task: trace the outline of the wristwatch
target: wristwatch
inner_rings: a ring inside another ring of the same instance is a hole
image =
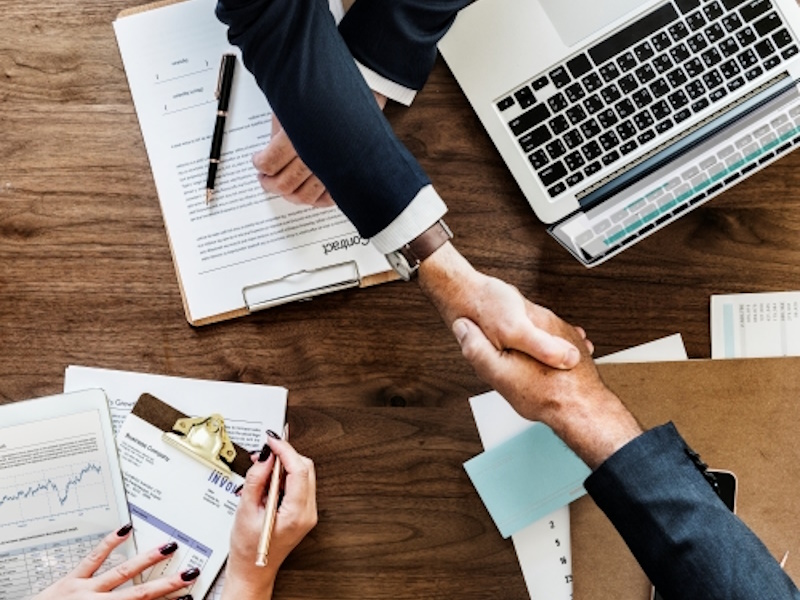
[[[444,221],[440,219],[416,238],[398,249],[385,256],[392,267],[404,280],[408,281],[415,277],[421,263],[449,240],[453,238],[453,234]]]

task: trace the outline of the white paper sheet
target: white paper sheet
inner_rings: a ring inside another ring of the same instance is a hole
[[[189,416],[206,416],[221,410],[226,422],[226,429],[234,442],[249,450],[259,450],[266,441],[266,429],[283,432],[288,392],[282,387],[181,378],[158,375],[76,366],[66,368],[64,390],[71,391],[92,388],[102,388],[108,397],[115,432],[118,432],[139,396],[146,392],[160,399]],[[209,593],[206,600],[219,600],[225,578],[222,573]]]
[[[568,600],[572,598],[572,567],[569,507],[563,507],[511,536],[514,544],[531,600]],[[533,424],[519,415],[501,395],[493,391],[469,399],[484,449],[490,449],[522,432]],[[598,359],[597,362],[638,362],[684,360],[687,356],[680,333],[657,340]]]
[[[243,289],[274,282],[301,271],[311,271],[356,260],[360,277],[391,270],[384,257],[358,235],[350,221],[336,208],[318,209],[297,206],[261,190],[250,157],[270,141],[272,111],[254,79],[238,60],[214,200],[206,205],[205,190],[209,152],[217,108],[215,94],[221,54],[238,51],[227,43],[226,28],[215,17],[216,0],[188,0],[118,19],[114,27],[144,139],[181,284],[188,319],[194,323],[247,307]]]
[[[792,356],[800,356],[800,291],[785,292],[715,295],[711,296],[711,355],[713,359],[722,358],[746,358]]]

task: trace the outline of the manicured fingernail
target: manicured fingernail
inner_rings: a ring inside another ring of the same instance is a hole
[[[274,439],[278,440],[281,439],[279,435],[278,434],[271,430],[267,430],[267,435]]]
[[[194,567],[185,571],[181,573],[181,579],[186,582],[191,581],[195,579],[199,576],[200,572],[199,568]]]
[[[129,524],[126,525],[117,530],[116,535],[119,537],[125,537],[132,530],[133,526],[130,522]]]
[[[237,495],[242,491],[243,487],[244,484],[240,484],[234,491],[233,493],[236,495]]]
[[[177,550],[178,544],[174,541],[172,541],[160,547],[159,550],[160,553],[165,556],[173,553]]]
[[[458,319],[453,323],[452,328],[453,333],[460,345],[461,345],[468,332],[467,326],[462,320]]]
[[[260,453],[258,458],[258,462],[265,462],[269,457],[271,453],[271,450],[268,444],[264,444],[264,445]]]

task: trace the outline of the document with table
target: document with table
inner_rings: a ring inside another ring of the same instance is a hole
[[[264,148],[270,140],[272,111],[255,81],[241,63],[236,68],[213,199],[206,203],[206,180],[217,107],[215,94],[221,57],[225,52],[239,53],[227,42],[226,29],[215,17],[215,0],[186,0],[120,16],[113,24],[157,189],[182,294],[186,316],[190,323],[200,325],[238,316],[275,305],[349,287],[370,285],[395,278],[385,258],[360,236],[338,208],[316,209],[296,205],[262,190],[251,161],[253,153]]]
[[[0,600],[11,600],[35,595],[65,575],[109,533],[129,522],[130,518],[105,395],[100,389],[77,392],[0,406],[0,501]],[[101,572],[135,555],[134,541],[128,540],[113,552],[102,568]]]

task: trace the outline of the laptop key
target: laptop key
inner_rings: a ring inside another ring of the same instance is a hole
[[[571,78],[566,70],[563,66],[559,66],[549,74],[552,81],[556,88],[562,88],[567,85],[571,82]]]
[[[705,98],[701,98],[701,99],[697,101],[691,105],[692,112],[696,113],[701,111],[709,106],[710,104],[709,100]]]
[[[635,73],[641,84],[645,84],[647,83],[656,77],[656,73],[650,65],[651,64],[646,64],[641,67],[635,71]]]
[[[564,93],[566,97],[571,103],[575,103],[581,99],[586,95],[580,83],[576,82],[565,88]]]
[[[756,41],[757,37],[754,31],[750,27],[746,27],[746,28],[736,33],[736,38],[740,46],[744,48]]]
[[[584,179],[584,175],[580,172],[576,172],[571,175],[566,179],[566,183],[569,187],[573,187],[579,183]]]
[[[615,84],[612,84],[607,87],[601,91],[601,95],[606,104],[612,104],[618,100],[621,96],[621,93]]]
[[[646,41],[634,48],[634,53],[636,57],[640,62],[644,62],[651,58],[655,53],[655,52],[649,43]]]
[[[538,150],[529,155],[529,160],[534,169],[534,170],[538,170],[545,166],[549,161],[549,159],[546,154],[543,150]]]
[[[620,146],[620,151],[624,156],[634,151],[638,146],[637,142],[635,140],[631,140]]]
[[[737,63],[733,60],[730,60],[720,65],[719,70],[722,75],[725,79],[730,79],[739,74],[740,73],[740,69]]]
[[[675,64],[678,64],[689,58],[690,54],[691,54],[688,48],[682,43],[668,51],[671,57]]]
[[[693,53],[698,53],[706,48],[708,44],[705,38],[702,34],[699,33],[687,39],[687,45],[689,49]]]
[[[563,140],[566,145],[568,149],[573,149],[580,145],[583,141],[583,138],[577,130],[571,130],[563,136]]]
[[[593,95],[583,102],[586,110],[589,114],[594,114],[600,110],[605,106],[603,102],[597,95]]]
[[[660,120],[668,116],[672,111],[668,104],[663,99],[653,105],[651,108],[652,114],[655,116],[656,120]]]
[[[745,82],[744,78],[740,76],[736,78],[729,81],[727,87],[729,91],[733,91],[743,86]]]
[[[666,81],[662,78],[661,78],[650,84],[650,89],[655,97],[659,98],[670,92],[670,88]]]
[[[497,106],[500,111],[508,110],[507,109],[514,105],[514,99],[511,95],[497,102]]]
[[[634,118],[634,122],[639,130],[642,131],[650,127],[654,122],[654,120],[649,111],[645,110],[637,114]]]
[[[703,64],[700,59],[695,57],[689,60],[683,65],[685,70],[687,74],[690,78],[694,78],[701,74],[705,69]]]
[[[512,132],[517,136],[542,123],[550,116],[550,113],[544,104],[538,104],[515,119],[511,120],[508,124]]]
[[[727,90],[723,87],[720,87],[713,91],[709,94],[709,98],[712,102],[716,102],[723,98],[727,94]]]
[[[725,36],[726,34],[724,30],[717,22],[708,27],[704,31],[705,35],[710,43],[714,44]]]
[[[758,59],[755,53],[750,49],[748,49],[737,56],[737,60],[738,60],[743,69],[747,69],[757,63]]]
[[[552,134],[546,125],[542,125],[531,132],[519,138],[519,143],[523,151],[527,153],[537,148],[552,138]]]
[[[576,151],[569,154],[565,156],[563,160],[565,165],[570,171],[574,171],[578,169],[584,165],[585,161],[583,157],[580,153]]]
[[[532,87],[534,91],[540,90],[547,86],[549,82],[547,76],[542,76],[537,79],[532,83]]]
[[[620,154],[615,150],[610,152],[603,156],[601,160],[606,167],[615,162],[620,158]]]
[[[598,157],[602,154],[602,150],[597,142],[593,140],[583,146],[582,151],[587,160],[591,161]]]
[[[520,107],[524,109],[529,107],[533,105],[536,101],[532,91],[530,87],[526,86],[514,92],[514,97],[515,97]]]
[[[785,28],[771,35],[773,40],[775,44],[779,49],[784,47],[792,42],[792,37]]]
[[[555,197],[566,191],[566,184],[562,182],[548,189],[548,193],[551,197]]]
[[[565,177],[568,173],[564,165],[559,161],[538,172],[538,174],[543,184],[547,187]]]
[[[679,87],[688,81],[688,78],[681,68],[677,68],[667,73],[667,79],[674,90]]]
[[[676,110],[681,108],[688,103],[688,99],[686,95],[682,90],[678,90],[667,97],[672,107]]]
[[[659,52],[669,47],[673,43],[669,37],[666,33],[662,31],[653,36],[650,41],[654,49]]]
[[[702,53],[701,57],[707,67],[711,67],[722,61],[722,56],[716,48],[710,48],[710,49]]]
[[[617,84],[624,94],[629,94],[636,90],[640,86],[636,79],[631,73],[620,78],[617,82]]]
[[[583,135],[586,139],[591,139],[602,131],[601,127],[598,124],[595,119],[591,119],[581,124],[580,128]]]
[[[631,52],[626,52],[617,58],[617,63],[620,69],[623,73],[631,70],[637,65],[637,61]]]
[[[677,5],[682,14],[685,14],[696,8],[700,5],[700,0],[676,0]]]
[[[672,68],[673,64],[669,57],[665,54],[659,56],[653,60],[653,65],[655,69],[658,73],[663,73]]]
[[[691,14],[686,18],[686,22],[692,31],[696,31],[706,25],[706,21],[701,12],[698,11]]]
[[[631,121],[624,121],[623,123],[619,124],[616,128],[617,133],[622,141],[626,141],[636,135],[636,129]]]
[[[545,148],[551,159],[555,160],[564,154],[567,150],[561,140],[556,139],[545,146]]]
[[[583,108],[579,105],[569,108],[565,113],[569,121],[573,125],[575,125],[586,119],[587,115]]]
[[[655,128],[657,133],[663,133],[673,127],[673,122],[669,119],[661,121],[657,124]]]
[[[586,55],[580,54],[567,62],[567,67],[572,75],[573,78],[577,79],[589,72],[592,68],[591,63]]]
[[[559,112],[568,106],[569,104],[562,93],[558,92],[547,100],[548,105],[549,105],[551,110],[555,113]]]
[[[601,166],[599,162],[595,161],[586,166],[584,170],[585,175],[588,177],[601,170]]]
[[[605,82],[609,82],[617,78],[620,74],[619,70],[614,62],[608,62],[600,68],[600,74]]]
[[[762,37],[782,26],[782,23],[776,12],[774,12],[762,18],[754,23],[753,26],[757,33]]]
[[[755,0],[748,2],[740,8],[740,14],[745,20],[749,22],[767,12],[772,8],[772,3],[768,0]]]
[[[675,123],[680,123],[687,119],[691,116],[691,111],[688,109],[683,109],[673,115]]]
[[[793,45],[786,49],[782,51],[781,56],[786,60],[798,53],[798,47]]]
[[[745,77],[749,82],[758,77],[763,73],[763,69],[759,66],[757,66],[745,72]]]
[[[744,2],[746,0],[722,0],[722,3],[726,10],[730,11],[731,10],[735,8]]]
[[[777,56],[773,56],[765,60],[763,64],[765,70],[769,70],[779,65],[780,63],[780,58]]]
[[[626,118],[635,112],[635,108],[633,104],[630,100],[626,98],[618,103],[614,107],[621,119]]]
[[[705,84],[707,88],[711,90],[719,86],[723,83],[722,77],[716,69],[708,72],[702,76],[702,79]]]
[[[722,8],[717,1],[715,1],[703,7],[703,12],[705,13],[706,17],[709,22],[714,20],[720,17],[724,12]]]
[[[679,22],[669,28],[668,30],[670,34],[674,41],[679,41],[684,38],[688,36],[690,32],[686,26],[681,22]]]
[[[731,37],[725,40],[719,45],[719,49],[720,49],[724,57],[729,57],[735,54],[739,49],[737,42]]]
[[[769,56],[775,52],[775,48],[772,42],[768,39],[764,39],[754,46],[755,51],[756,51],[761,59],[765,58]]]
[[[640,145],[643,145],[655,138],[656,134],[651,128],[638,136],[637,140]]]
[[[636,107],[640,109],[652,103],[653,99],[650,93],[647,89],[639,89],[631,96]]]
[[[608,129],[617,123],[618,119],[616,115],[612,109],[607,109],[599,114],[598,112],[597,118],[600,124],[603,129]]]
[[[742,26],[742,22],[736,13],[732,13],[722,19],[722,23],[724,28],[730,33],[738,29]]]
[[[619,139],[613,131],[609,131],[600,136],[598,139],[601,145],[605,151],[608,151],[620,144]]]
[[[563,115],[559,115],[552,119],[549,123],[550,127],[555,135],[559,135],[570,128],[569,123]]]
[[[602,81],[599,76],[595,73],[591,73],[582,80],[583,85],[586,89],[590,93],[598,89],[602,86]]]

